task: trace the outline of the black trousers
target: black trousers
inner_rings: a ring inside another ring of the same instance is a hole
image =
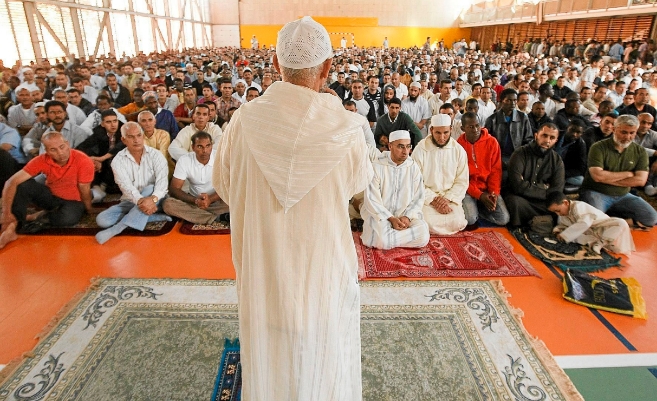
[[[529,225],[531,219],[536,216],[543,215],[553,215],[548,210],[543,200],[531,199],[512,194],[504,195],[504,201],[510,216],[509,224],[512,226],[525,226]]]
[[[85,212],[84,202],[65,200],[53,195],[49,188],[43,184],[37,183],[33,178],[18,185],[12,206],[12,213],[19,222],[19,226],[25,223],[28,205],[33,204],[43,209],[48,211],[48,217],[51,226],[69,226],[77,224]]]
[[[20,169],[19,165],[11,155],[4,149],[0,149],[0,193],[2,190],[7,180]]]

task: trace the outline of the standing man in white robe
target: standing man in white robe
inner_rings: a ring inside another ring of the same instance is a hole
[[[362,129],[363,117],[344,109],[339,98],[327,93],[319,93],[329,74],[332,61],[331,40],[325,28],[308,16],[284,26],[279,33],[273,64],[284,80],[272,84],[263,96],[243,105],[235,112],[220,141],[213,174],[213,187],[230,208],[232,251],[237,283],[244,400],[307,401],[357,401],[362,399],[360,339],[360,299],[357,278],[357,260],[347,209],[349,198],[366,188],[373,174]]]
[[[399,130],[392,132],[389,136],[389,151],[383,152],[377,159],[373,161],[374,177],[365,192],[364,206],[361,212],[364,221],[362,239],[363,243],[367,246],[383,249],[389,249],[397,247],[423,247],[429,242],[429,230],[427,224],[423,219],[422,212],[424,201],[424,185],[420,169],[409,155],[412,145],[409,131]]]
[[[419,166],[423,177],[425,188],[425,197],[423,210],[424,218],[428,225],[431,233],[441,235],[453,234],[462,230],[466,227],[467,223],[462,205],[469,183],[469,176],[467,156],[465,150],[451,136],[451,119],[449,115],[439,114],[432,117],[429,135],[419,143],[411,156]]]

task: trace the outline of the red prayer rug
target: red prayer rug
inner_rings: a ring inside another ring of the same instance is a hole
[[[512,245],[499,233],[492,231],[484,232],[463,232],[448,236],[432,235],[427,246],[420,248],[395,248],[388,251],[364,246],[360,237],[361,233],[353,233],[359,261],[359,279],[404,277],[415,278],[442,278],[446,277],[463,278],[501,277],[516,276],[540,276],[532,266],[521,256],[514,253]]]

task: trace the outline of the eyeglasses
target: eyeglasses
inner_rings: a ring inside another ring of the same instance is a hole
[[[406,149],[410,150],[412,149],[412,145],[410,144],[405,145],[403,144],[402,144],[395,145],[395,147],[400,150]]]

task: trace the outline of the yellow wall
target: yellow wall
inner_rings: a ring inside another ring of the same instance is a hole
[[[354,33],[356,45],[361,47],[382,46],[383,40],[387,35],[390,47],[404,47],[421,46],[425,43],[427,35],[431,37],[432,42],[444,39],[446,45],[450,46],[456,40],[470,37],[470,28],[452,28],[418,27],[378,26],[330,25],[324,24],[329,33]],[[275,45],[278,31],[282,28],[282,25],[241,25],[240,29],[243,47],[250,47],[250,40],[255,33],[261,47],[265,45]],[[332,43],[334,47],[339,47],[342,35],[331,34]],[[346,34],[347,44],[351,45],[351,36]]]

